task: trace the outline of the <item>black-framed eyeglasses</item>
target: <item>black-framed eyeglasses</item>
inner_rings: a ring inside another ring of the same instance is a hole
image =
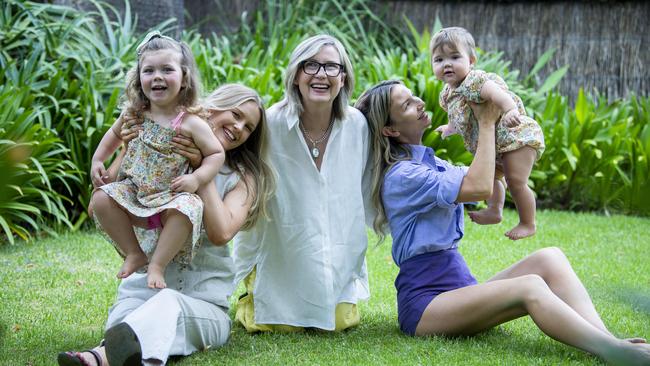
[[[314,61],[306,61],[302,63],[302,69],[305,74],[310,75],[316,75],[322,67],[328,77],[333,77],[337,76],[344,70],[344,66],[340,64],[331,62],[325,63],[321,63]]]

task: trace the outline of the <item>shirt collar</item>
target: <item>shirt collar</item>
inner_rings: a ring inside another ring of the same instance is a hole
[[[287,123],[287,126],[288,130],[292,130],[298,123],[299,121],[299,117],[297,114],[293,113],[287,113],[286,119]]]
[[[422,162],[427,155],[429,156],[433,156],[433,149],[429,147],[422,145],[408,145],[411,149],[412,156],[413,160],[417,161],[418,162]]]

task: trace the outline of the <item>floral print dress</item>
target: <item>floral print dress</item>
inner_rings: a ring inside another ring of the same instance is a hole
[[[116,182],[99,187],[121,206],[135,216],[146,218],[159,214],[165,210],[174,209],[187,216],[193,226],[191,236],[173,260],[185,264],[189,263],[199,245],[199,238],[203,208],[203,203],[199,196],[192,193],[171,191],[171,180],[188,172],[189,162],[186,158],[172,151],[171,140],[182,123],[183,111],[172,122],[171,128],[162,126],[149,119],[145,119],[142,130],[138,137],[129,142],[126,154],[121,165]],[[150,245],[140,245],[150,259],[155,248]],[[124,255],[116,244],[108,238],[122,256]]]
[[[471,109],[469,102],[481,103],[486,101],[479,96],[483,85],[489,80],[494,82],[508,93],[514,101],[521,115],[521,123],[513,127],[507,127],[499,122],[496,127],[496,144],[497,160],[500,161],[500,154],[516,150],[524,146],[530,146],[535,149],[539,160],[545,148],[543,133],[538,123],[533,119],[527,116],[522,100],[515,94],[509,90],[504,80],[494,73],[489,73],[479,70],[472,70],[458,87],[453,90],[447,83],[441,93],[439,99],[441,107],[448,112],[450,133],[458,133],[462,136],[466,149],[475,155],[478,141],[478,122]]]

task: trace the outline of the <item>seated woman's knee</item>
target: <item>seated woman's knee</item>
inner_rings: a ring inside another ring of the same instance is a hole
[[[536,274],[529,274],[517,278],[520,285],[519,289],[521,292],[522,298],[526,304],[532,302],[539,301],[540,298],[547,295],[551,292],[549,287],[545,280],[540,276]]]
[[[539,265],[544,268],[549,268],[556,267],[557,265],[566,261],[566,257],[561,249],[557,247],[546,247],[535,252],[532,256]]]

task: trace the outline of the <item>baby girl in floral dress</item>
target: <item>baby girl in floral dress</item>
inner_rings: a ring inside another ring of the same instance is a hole
[[[459,27],[443,28],[433,36],[430,44],[431,62],[435,76],[446,84],[440,95],[440,105],[448,112],[449,124],[440,126],[435,130],[442,133],[443,138],[456,133],[461,135],[468,151],[475,155],[478,138],[478,123],[472,108],[484,108],[488,102],[494,104],[502,113],[501,121],[497,124],[496,133],[497,168],[492,194],[486,209],[469,213],[470,219],[479,224],[495,224],[501,222],[507,184],[519,215],[519,223],[504,234],[511,239],[515,240],[534,235],[536,230],[535,219],[536,204],[534,194],[527,184],[533,166],[536,160],[540,158],[545,148],[543,133],[538,123],[527,115],[521,99],[509,90],[502,78],[495,74],[473,69],[476,59],[474,39],[468,31]]]

